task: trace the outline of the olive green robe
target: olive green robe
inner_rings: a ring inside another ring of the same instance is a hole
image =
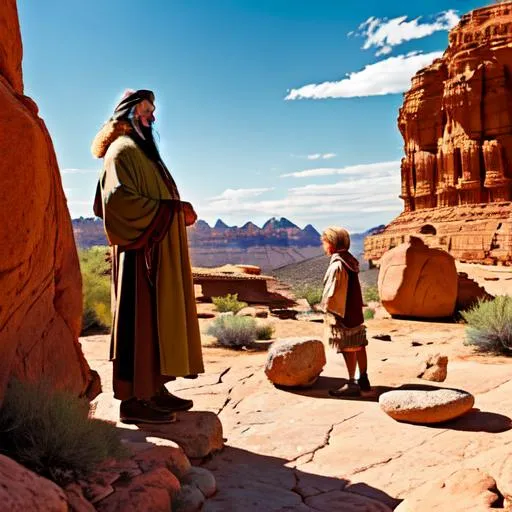
[[[124,401],[134,396],[140,399],[152,397],[163,383],[175,377],[196,375],[204,371],[198,322],[184,216],[178,194],[172,178],[166,181],[157,164],[148,157],[130,137],[122,135],[111,144],[104,158],[104,166],[99,182],[105,231],[112,247],[113,263],[112,281],[113,321],[111,347],[111,358],[114,363],[114,396]]]

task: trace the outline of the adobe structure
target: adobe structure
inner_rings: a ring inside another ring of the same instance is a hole
[[[401,198],[404,202],[404,211],[380,233],[365,239],[365,258],[374,265],[386,251],[406,241],[409,235],[419,236],[430,246],[445,249],[459,261],[507,265],[512,263],[512,2],[505,2],[475,10],[461,18],[460,23],[449,33],[449,45],[442,58],[435,60],[432,65],[419,71],[412,79],[412,88],[406,93],[397,123],[404,140],[405,157],[401,161]]]

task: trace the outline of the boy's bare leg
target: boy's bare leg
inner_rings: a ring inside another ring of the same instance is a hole
[[[360,350],[355,353],[357,358],[357,365],[359,369],[359,375],[366,374],[368,365],[366,347],[362,347]]]
[[[344,359],[346,364],[348,373],[349,379],[345,384],[338,389],[332,389],[328,392],[331,396],[342,397],[356,397],[360,396],[360,389],[358,384],[355,378],[355,374],[357,366],[357,354],[353,350],[348,352],[343,352]]]
[[[350,381],[355,379],[355,375],[358,359],[357,353],[352,351],[348,352],[343,352],[343,354],[347,368],[348,373]]]

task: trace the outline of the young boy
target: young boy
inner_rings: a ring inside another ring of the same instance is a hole
[[[350,234],[342,227],[329,227],[323,233],[321,238],[325,253],[331,257],[329,265],[324,280],[324,289],[322,303],[325,314],[325,335],[330,345],[343,354],[348,372],[349,380],[341,388],[330,390],[329,395],[337,397],[354,397],[371,395],[372,391],[367,374],[367,361],[366,346],[368,342],[364,323],[362,294],[358,276],[359,266],[357,259],[348,251],[350,247]],[[356,366],[359,370],[359,379],[355,379]]]

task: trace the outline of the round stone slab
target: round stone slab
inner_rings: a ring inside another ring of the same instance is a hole
[[[459,390],[441,388],[433,390],[396,390],[383,393],[379,398],[379,403],[383,411],[395,420],[420,424],[428,424],[444,422],[458,417],[467,412],[474,406],[474,397],[470,393]]]
[[[265,372],[269,380],[278,386],[293,387],[307,387],[312,385],[317,379],[326,363],[325,350],[322,341],[309,338],[285,338],[275,341],[269,349],[265,368]]]

